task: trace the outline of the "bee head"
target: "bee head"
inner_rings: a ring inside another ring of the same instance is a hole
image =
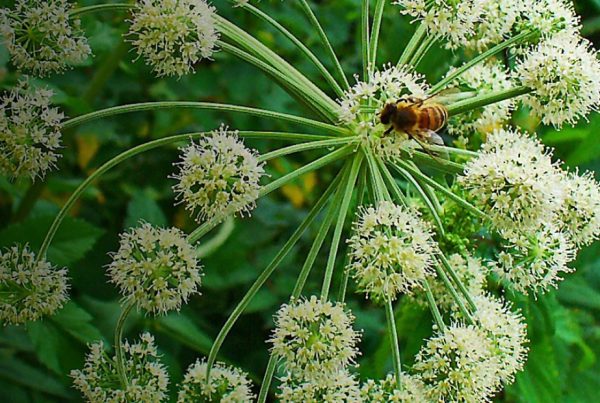
[[[396,103],[387,103],[380,113],[380,120],[382,124],[386,125],[391,123],[391,120],[394,113],[396,113],[397,109],[396,107]]]

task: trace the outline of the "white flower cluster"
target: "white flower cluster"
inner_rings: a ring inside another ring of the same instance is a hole
[[[516,66],[515,76],[521,85],[532,90],[533,93],[524,97],[523,103],[531,108],[532,113],[539,118],[546,124],[551,124],[559,127],[564,123],[574,124],[582,117],[597,109],[600,102],[600,64],[596,52],[588,41],[570,32],[566,31],[556,34],[548,39],[543,41],[533,50],[525,55]]]
[[[201,280],[201,268],[195,256],[195,250],[187,241],[183,232],[175,228],[165,229],[156,228],[145,222],[143,225],[121,235],[120,240],[120,247],[117,253],[112,255],[113,260],[108,268],[108,274],[111,282],[117,285],[125,298],[133,298],[139,307],[153,314],[161,314],[180,307],[191,296],[197,293]]]
[[[389,374],[384,379],[377,381],[369,379],[361,386],[361,402],[366,403],[389,403],[387,402],[410,403],[412,402],[417,403],[426,402],[426,388],[419,376],[403,373],[401,374],[401,389],[398,390],[395,375]]]
[[[177,403],[215,402],[236,403],[244,403],[251,402],[255,397],[252,392],[251,387],[251,383],[248,379],[247,374],[236,368],[227,366],[222,363],[217,363],[211,368],[210,379],[208,383],[206,378],[207,366],[207,362],[198,360],[188,368],[178,394]]]
[[[332,380],[332,376],[344,371],[348,366],[353,364],[356,357],[359,353],[356,346],[361,334],[351,328],[354,318],[350,312],[346,312],[344,305],[327,301],[322,301],[313,296],[309,299],[293,301],[289,304],[284,304],[277,313],[275,319],[275,330],[270,341],[273,345],[272,350],[273,354],[283,360],[284,368],[294,382],[301,384],[305,381],[323,386],[320,381],[327,383]]]
[[[14,9],[0,9],[0,34],[3,38],[3,42],[11,56],[12,63],[18,68],[38,76],[45,76],[54,72],[62,72],[69,66],[81,63],[91,54],[91,50],[82,32],[79,19],[70,18],[69,13],[73,6],[66,0],[16,0]]]
[[[159,356],[154,341],[154,337],[148,333],[143,333],[139,342],[131,344],[125,342],[123,346],[123,362],[128,384],[123,385],[119,376],[115,357],[109,357],[104,350],[103,341],[91,345],[83,369],[70,371],[75,388],[79,390],[88,402],[94,403],[159,402],[168,400],[167,387],[169,382],[167,370],[164,365],[159,362]]]
[[[580,21],[575,12],[572,0],[536,0],[532,1],[526,0],[521,0],[521,16],[514,28],[515,32],[522,32],[528,30],[534,30],[539,33],[539,37],[544,38],[550,37],[555,34],[563,31],[574,33],[579,31],[580,27]]]
[[[429,339],[416,356],[415,364],[413,368],[427,386],[426,393],[427,401],[436,402],[487,402],[500,383],[498,375],[500,369],[498,360],[492,353],[492,344],[485,331],[477,327],[458,324],[453,324],[440,333]]]
[[[176,164],[179,168],[179,173],[171,177],[179,181],[173,187],[179,199],[186,204],[186,209],[193,212],[197,210],[197,220],[202,221],[213,219],[223,219],[231,214],[248,212],[254,207],[255,201],[259,197],[260,186],[259,182],[264,173],[263,164],[259,162],[255,152],[245,147],[243,143],[237,139],[237,132],[228,132],[227,128],[223,126],[218,130],[213,131],[212,136],[201,139],[198,143],[194,143],[182,150],[183,154],[180,162]]]
[[[467,48],[481,52],[489,47],[501,42],[508,37],[514,32],[515,24],[521,19],[523,10],[524,0],[479,0],[481,13],[481,17],[475,25],[473,35],[470,35],[464,44]]]
[[[590,244],[600,236],[600,185],[595,179],[592,172],[588,172],[582,175],[570,172],[565,174],[563,181],[563,197],[560,210],[558,211],[559,219],[563,226],[566,233],[570,234],[572,241],[578,246],[582,246]]]
[[[388,136],[383,136],[385,128],[380,122],[379,113],[387,103],[395,102],[404,96],[413,96],[424,99],[429,88],[421,75],[412,72],[406,67],[399,68],[395,66],[387,65],[380,71],[375,71],[370,74],[368,82],[359,81],[345,93],[343,98],[339,100],[340,108],[339,115],[341,123],[350,126],[354,132],[362,136],[363,142],[371,148],[378,155],[384,158],[388,158],[400,156],[401,150],[408,137],[395,133]]]
[[[216,45],[219,37],[215,24],[215,8],[211,6],[204,0],[138,0],[137,6],[134,10],[129,34],[135,38],[132,42],[139,54],[151,65],[158,76],[183,76],[194,69],[194,65],[203,59],[210,59],[216,49]]]
[[[296,378],[288,376],[283,378],[277,397],[281,403],[296,403],[300,402],[313,403],[352,403],[361,402],[359,384],[355,377],[346,371],[342,370],[317,379],[305,380],[297,380]]]
[[[0,172],[10,177],[29,177],[33,180],[37,177],[43,178],[48,170],[54,167],[56,162],[60,156],[57,152],[61,145],[61,122],[64,116],[58,109],[51,106],[52,91],[44,88],[33,88],[27,80],[21,80],[18,86],[9,92],[4,94],[0,100]]]
[[[364,208],[354,226],[354,235],[348,240],[350,261],[348,268],[357,282],[358,288],[375,301],[395,300],[400,293],[410,293],[416,288],[422,287],[422,282],[426,277],[434,275],[435,254],[437,247],[430,229],[426,222],[422,221],[417,214],[393,203],[385,201],[380,203],[375,207]]]
[[[37,320],[43,316],[52,315],[64,305],[68,298],[68,281],[66,269],[57,269],[44,259],[37,259],[34,253],[26,246],[15,245],[0,252],[0,287],[2,294],[0,301],[0,323],[6,325],[13,324],[20,324]]]
[[[452,49],[465,45],[469,39],[474,35],[476,25],[481,19],[483,8],[483,1],[479,0],[394,0],[393,3],[402,7],[401,12],[403,14],[411,16],[425,24],[429,32],[443,37],[447,41],[446,46]]]
[[[509,99],[504,101],[485,106],[453,117],[448,121],[448,132],[452,135],[461,138],[467,138],[476,133],[485,135],[503,127],[508,122],[515,104],[514,99]],[[497,92],[512,88],[513,84],[508,73],[502,64],[496,60],[489,60],[488,62],[479,64],[470,69],[460,76],[455,82],[455,86],[471,91],[477,91],[478,94]],[[448,73],[452,73],[453,69]]]

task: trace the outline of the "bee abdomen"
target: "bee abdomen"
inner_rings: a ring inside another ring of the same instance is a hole
[[[447,111],[445,107],[441,105],[433,105],[422,108],[418,124],[420,128],[427,129],[434,131],[438,131],[445,126],[448,116]]]

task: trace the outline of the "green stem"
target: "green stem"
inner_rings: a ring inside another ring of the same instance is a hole
[[[477,307],[472,298],[472,297],[464,284],[458,276],[454,269],[445,256],[441,253],[439,253],[438,256],[444,267],[454,282],[458,287],[461,293],[469,305],[473,312],[477,312]]]
[[[332,240],[321,292],[321,300],[326,301],[328,298],[336,259],[340,241],[341,241],[342,233],[354,191],[356,182],[364,156],[362,153],[357,153],[353,159],[348,179],[339,208],[337,220]]]
[[[129,314],[135,305],[135,299],[131,298],[125,301],[122,311],[119,317],[115,328],[114,337],[116,364],[117,370],[123,390],[126,390],[128,383],[127,372],[124,364],[122,340],[123,330],[124,324]]]
[[[259,403],[266,403],[268,393],[271,383],[273,377],[277,366],[278,359],[275,355],[271,353],[265,373],[263,379],[257,401]]]
[[[517,87],[497,92],[489,93],[485,93],[481,95],[454,103],[448,106],[448,112],[449,116],[452,116],[467,112],[471,110],[479,108],[523,95],[533,92],[530,88],[524,87]]]
[[[303,10],[307,16],[309,20],[312,25],[317,31],[322,43],[330,57],[334,65],[334,67],[338,75],[342,80],[343,88],[347,89],[349,88],[349,84],[338,58],[325,32],[321,26],[317,18],[306,0],[300,0],[300,5]]]
[[[431,35],[426,38],[419,46],[419,47],[415,53],[411,58],[408,64],[416,69],[422,60],[432,47],[438,39],[438,35]]]
[[[229,216],[223,222],[215,236],[205,242],[200,246],[196,248],[196,256],[199,258],[203,258],[211,255],[212,254],[225,243],[234,230],[235,226],[233,217]]]
[[[149,111],[162,109],[181,108],[224,111],[241,113],[261,117],[281,120],[308,126],[322,130],[326,133],[337,135],[349,135],[350,132],[346,129],[341,128],[325,123],[293,115],[266,110],[242,106],[207,102],[177,101],[163,101],[159,102],[150,102],[130,104],[117,106],[99,110],[67,120],[63,124],[63,129],[69,128],[98,119],[104,118],[121,114],[143,111]]]
[[[445,325],[443,321],[442,317],[436,303],[428,281],[426,278],[424,281],[424,286],[426,293],[426,297],[436,324],[438,328],[441,332],[445,331]]]
[[[410,40],[399,59],[398,64],[399,67],[408,63],[411,58],[424,37],[427,33],[427,28],[425,24],[421,23],[414,33]]]
[[[525,31],[487,50],[454,71],[431,88],[430,93],[434,94],[440,91],[457,78],[470,69],[481,62],[518,43],[523,41],[536,34],[536,31]]]
[[[267,161],[287,155],[299,152],[317,149],[328,148],[342,145],[346,145],[357,140],[353,137],[345,137],[343,138],[336,138],[319,141],[302,143],[283,148],[264,154],[259,157],[259,162]]]
[[[444,284],[444,285],[450,293],[453,299],[458,306],[460,311],[464,317],[466,321],[470,324],[474,324],[475,323],[469,311],[468,311],[453,285],[451,283],[443,269],[437,264],[435,267],[438,275]]]
[[[115,3],[113,4],[100,4],[89,6],[76,8],[72,9],[69,13],[70,18],[76,17],[97,12],[112,11],[127,11],[132,9],[136,7],[135,4],[123,4]]]
[[[383,15],[386,3],[386,0],[377,0],[375,7],[375,11],[371,33],[370,44],[370,56],[369,63],[372,69],[376,65],[377,59],[377,53],[379,41],[381,27]]]
[[[402,390],[402,384],[401,377],[402,373],[401,364],[401,359],[399,346],[399,342],[395,320],[393,305],[391,299],[387,297],[386,310],[386,316],[388,332],[390,339],[391,344],[393,361],[396,378],[396,385],[397,389]]]
[[[46,187],[46,182],[39,180],[31,184],[22,198],[20,202],[16,211],[11,219],[11,222],[14,223],[18,222],[26,218],[35,205],[37,201]]]
[[[313,171],[331,163],[353,152],[353,145],[350,144],[318,159],[298,169],[283,176],[268,184],[261,189],[259,197],[263,197],[293,180],[309,172]]]
[[[341,97],[344,93],[342,89],[326,67],[321,62],[309,48],[304,45],[301,41],[283,26],[264,12],[248,3],[240,5],[240,6],[246,9],[253,14],[274,27],[294,44],[313,64],[329,84],[338,96]],[[238,2],[234,0],[230,1],[237,4]]]
[[[242,314],[257,293],[262,287],[275,270],[296,244],[300,238],[316,218],[337,186],[337,181],[334,181],[324,193],[297,229],[265,269],[255,281],[231,314],[219,332],[212,346],[207,362],[207,369],[206,380],[210,379],[210,372],[215,362],[219,351],[225,339],[238,319]]]
[[[379,202],[386,200],[390,200],[391,198],[383,179],[375,157],[372,152],[368,147],[365,147],[364,150],[372,180],[372,184],[374,191],[373,199]]]
[[[370,31],[369,33],[370,26],[369,22],[370,8],[370,0],[362,0],[361,23],[361,46],[362,54],[363,76],[363,81],[368,82],[369,80],[369,71],[372,66],[370,66],[370,62],[371,58],[370,53]]]
[[[395,197],[397,203],[406,207],[408,204],[406,198],[395,179],[385,164],[381,159],[379,162],[379,167],[385,181],[387,182],[388,186],[391,190],[392,195]]]

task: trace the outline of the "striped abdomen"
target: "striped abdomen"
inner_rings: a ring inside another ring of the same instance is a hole
[[[413,130],[430,130],[436,132],[445,126],[448,118],[448,112],[445,106],[441,104],[431,103],[429,104],[425,104],[419,108],[419,112],[417,114],[417,121]]]

